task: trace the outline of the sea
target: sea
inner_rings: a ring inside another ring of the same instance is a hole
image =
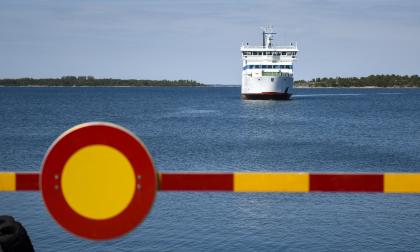
[[[290,101],[264,101],[240,100],[240,87],[77,87],[73,88],[55,87],[23,87],[17,88],[1,87],[0,92],[0,171],[39,171],[45,153],[54,140],[62,133],[77,124],[93,121],[104,121],[118,124],[130,130],[142,140],[151,154],[157,169],[162,172],[185,171],[209,172],[268,171],[345,172],[420,172],[420,89],[338,88],[295,89],[295,94]],[[62,229],[48,213],[39,192],[0,192],[0,215],[11,215],[24,225],[37,251],[420,251],[420,194],[348,193],[243,193],[221,192],[159,192],[152,210],[144,222],[130,233],[114,240],[100,242],[81,239]]]

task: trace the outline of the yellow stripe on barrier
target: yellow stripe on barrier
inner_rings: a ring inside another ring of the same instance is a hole
[[[384,192],[387,193],[419,193],[420,191],[420,174],[416,173],[385,173],[384,176]]]
[[[16,174],[12,172],[3,172],[5,173],[0,173],[0,191],[15,191],[16,189]]]
[[[251,172],[247,173],[234,173],[234,191],[237,192],[309,192],[309,174],[304,172],[296,173],[256,173]]]

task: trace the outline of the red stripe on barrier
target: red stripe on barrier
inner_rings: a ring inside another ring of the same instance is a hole
[[[198,174],[190,173],[160,173],[160,190],[163,191],[233,191],[233,174],[223,173],[218,174],[216,173],[209,174],[207,173],[196,173]]]
[[[21,190],[28,191],[35,191],[39,190],[39,174],[37,173],[16,173],[16,191],[23,191]]]
[[[383,174],[310,174],[310,191],[316,191],[339,192],[383,192],[384,185],[383,180]]]

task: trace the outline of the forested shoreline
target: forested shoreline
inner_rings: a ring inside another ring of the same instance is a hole
[[[193,80],[151,80],[125,79],[121,79],[105,78],[97,79],[92,76],[64,76],[60,78],[43,78],[39,79],[29,78],[7,79],[0,79],[0,86],[11,86],[9,87],[18,86],[66,86],[70,87],[77,86],[203,86],[204,84],[197,82]]]
[[[39,87],[56,86],[72,87],[83,86],[147,86],[164,86],[168,87],[175,86],[206,86],[206,85],[193,80],[158,80],[134,79],[96,78],[92,76],[64,76],[60,78],[44,78],[38,79],[34,78],[0,79],[0,86],[16,87],[21,86],[41,86]],[[365,77],[331,77],[315,78],[309,81],[303,80],[298,80],[294,82],[294,87],[306,87],[310,88],[315,87],[420,87],[420,77],[417,75],[406,76],[396,75],[372,75]]]
[[[420,87],[420,77],[417,75],[408,76],[394,75],[372,75],[365,77],[340,77],[330,78],[315,78],[309,81],[302,80],[298,80],[294,82],[296,87]]]

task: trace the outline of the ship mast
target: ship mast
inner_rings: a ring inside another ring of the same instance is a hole
[[[273,30],[272,26],[267,26],[265,27],[261,27],[261,28],[263,31],[263,48],[271,48],[272,46],[273,35],[277,33],[272,32],[274,31]]]

